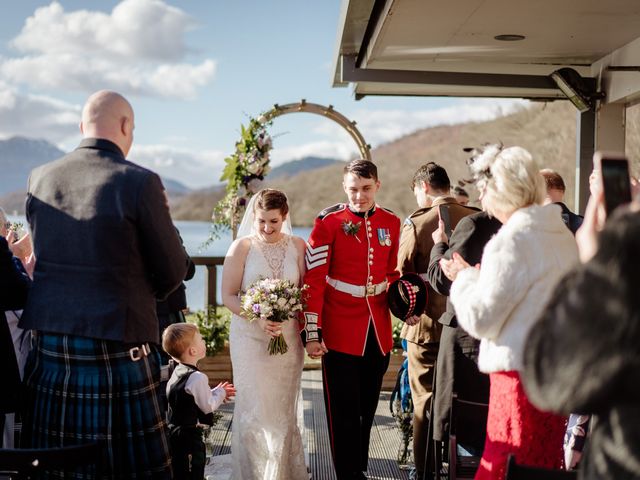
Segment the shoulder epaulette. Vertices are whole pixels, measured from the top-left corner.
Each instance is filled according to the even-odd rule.
[[[411,214],[410,214],[408,218],[415,218],[420,216],[428,212],[433,208],[431,207],[423,207],[425,208],[420,208],[415,211]]]
[[[387,208],[383,207],[380,206],[379,208],[383,210],[392,215],[397,216],[393,211]]]
[[[336,204],[326,208],[319,213],[317,218],[322,219],[331,214],[336,213],[342,211],[346,208],[346,204],[341,203],[337,203],[339,204]]]

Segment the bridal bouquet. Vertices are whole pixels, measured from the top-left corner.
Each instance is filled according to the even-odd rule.
[[[242,314],[250,321],[254,321],[260,318],[276,322],[282,322],[297,317],[297,313],[304,309],[303,294],[308,286],[298,287],[290,281],[281,279],[260,279],[252,284],[241,298]],[[269,355],[284,354],[288,349],[285,338],[281,335],[271,339],[268,347]]]

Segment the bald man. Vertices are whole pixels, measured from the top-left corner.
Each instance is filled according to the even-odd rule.
[[[155,307],[157,298],[164,298],[182,282],[188,266],[188,261],[170,217],[162,183],[157,175],[125,159],[133,143],[134,113],[128,101],[116,92],[100,91],[90,97],[83,109],[80,129],[84,138],[77,149],[62,158],[35,169],[29,179],[26,213],[32,232],[36,262],[32,288],[19,326],[37,331],[35,344],[26,367],[26,414],[23,423],[24,446],[31,448],[54,447],[99,441],[103,448],[102,474],[110,478],[171,478],[171,467],[164,420],[157,398],[160,379],[159,330]],[[93,478],[94,470],[84,471],[85,478]]]

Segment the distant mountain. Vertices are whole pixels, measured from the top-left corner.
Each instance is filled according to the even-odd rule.
[[[19,215],[24,214],[25,206],[26,195],[26,191],[23,190],[10,193],[0,196],[0,207],[4,209],[7,214],[14,215]]]
[[[275,179],[287,176],[293,176],[304,171],[309,171],[340,163],[340,164],[344,164],[344,162],[333,159],[321,157],[310,156],[304,158],[287,162],[272,169],[268,176],[271,179]]]
[[[4,195],[11,192],[22,191],[26,190],[26,186],[28,178],[29,172],[34,168],[64,155],[64,152],[45,140],[33,139],[22,137],[13,137],[6,140],[0,140],[0,156],[1,162],[0,189],[0,195]]]
[[[63,156],[65,152],[45,140],[28,138],[16,136],[5,140],[0,140],[0,206],[10,213],[16,212],[20,214],[24,213],[24,201],[28,176],[32,169]],[[163,177],[162,180],[172,203],[180,197],[189,193],[193,190],[178,181]]]
[[[575,108],[568,102],[535,103],[509,115],[489,121],[431,127],[414,132],[371,150],[372,158],[377,165],[382,187],[375,198],[379,203],[404,218],[417,208],[415,197],[409,186],[413,175],[420,166],[432,161],[442,165],[447,171],[452,184],[469,177],[466,161],[468,157],[462,147],[479,146],[487,142],[502,142],[508,146],[519,145],[530,151],[543,167],[552,168],[562,175],[567,187],[565,198],[567,205],[572,209],[575,178],[575,145],[576,117]],[[302,171],[294,175],[275,178],[270,175],[266,179],[269,186],[285,191],[292,205],[291,218],[293,224],[299,226],[311,226],[316,216],[323,208],[346,200],[342,185],[342,165],[336,163],[319,169]],[[200,220],[207,220],[215,203],[212,198],[201,197],[197,200],[205,204],[199,205],[194,201],[190,206],[190,212],[201,212]],[[627,124],[633,126],[639,115],[628,108]],[[472,199],[476,200],[478,195],[473,186],[467,186]],[[628,147],[632,152],[634,142],[628,142]],[[631,132],[627,129],[627,139],[631,138]]]
[[[13,137],[6,140],[0,140],[0,160],[2,168],[0,178],[0,199],[9,193],[16,193],[20,194],[25,191],[29,174],[34,168],[61,157],[66,153],[45,140],[21,137]],[[170,195],[184,195],[192,191],[189,187],[173,179],[163,177],[162,182]]]
[[[162,177],[162,181],[166,191],[171,196],[179,196],[184,195],[189,193],[193,190],[182,183],[176,180],[170,179],[171,178]]]
[[[170,204],[172,219],[178,220],[209,221],[215,204],[225,196],[225,185],[217,185],[218,186],[193,191],[186,195],[174,199]]]
[[[575,179],[576,137],[576,110],[570,102],[552,102],[548,103],[535,103],[512,114],[489,121],[440,126],[422,129],[372,149],[372,158],[378,168],[381,187],[376,197],[377,201],[403,219],[417,208],[416,200],[409,186],[414,173],[422,165],[432,161],[441,165],[446,169],[453,184],[470,176],[467,164],[468,154],[463,151],[463,147],[478,146],[486,142],[502,142],[508,146],[519,145],[530,151],[542,167],[552,168],[562,175],[567,187],[565,198],[568,207],[572,209]],[[305,172],[286,179],[273,181],[273,186],[285,190],[292,204],[291,219],[294,225],[311,226],[318,212],[330,205],[346,200],[342,185],[342,169],[337,164],[315,172]],[[476,207],[478,194],[475,188],[471,184],[467,188]],[[629,109],[627,118],[628,122],[633,116]],[[628,128],[627,139],[632,139]]]
[[[536,103],[515,113],[489,121],[434,127],[420,130],[375,148],[372,152],[373,161],[377,164],[382,186],[376,198],[380,204],[390,209],[403,218],[416,209],[415,197],[409,187],[412,176],[420,165],[433,161],[445,167],[453,184],[468,177],[467,155],[461,148],[502,141],[507,146],[519,145],[530,151],[542,167],[552,168],[562,175],[567,187],[565,200],[570,209],[574,207],[576,140],[576,110],[568,101],[567,102]],[[342,184],[342,162],[335,162],[319,168],[313,167],[315,160],[304,160],[291,162],[296,167],[286,164],[276,167],[266,179],[265,186],[283,189],[289,197],[292,207],[292,223],[299,226],[311,226],[317,213],[325,207],[345,200]],[[224,184],[212,188],[194,191],[172,199],[171,206],[172,216],[176,219],[208,221],[215,203],[224,195]],[[631,173],[637,175],[640,170],[640,105],[627,108],[626,123],[626,151],[631,163]],[[5,182],[5,154],[0,147],[0,181]],[[473,201],[478,196],[474,187],[467,186]],[[277,173],[297,169],[299,164],[306,167],[294,173]],[[26,174],[17,184],[25,185]],[[24,204],[24,197],[17,196],[18,202]]]

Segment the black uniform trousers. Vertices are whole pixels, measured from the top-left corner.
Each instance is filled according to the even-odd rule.
[[[348,480],[365,478],[362,473],[367,470],[370,433],[378,402],[383,378],[389,364],[389,354],[383,355],[380,349],[372,323],[370,323],[364,355],[359,356],[333,351],[326,352],[322,360],[324,396],[334,465],[338,480]]]
[[[439,441],[444,441],[448,440],[449,421],[453,392],[456,392],[459,398],[482,403],[488,403],[489,397],[489,376],[478,370],[477,362],[479,351],[479,341],[472,337],[460,327],[451,327],[443,324],[437,361],[437,368],[434,407],[433,438]],[[480,435],[479,445],[462,445],[470,451],[482,451],[484,444],[484,435]]]

